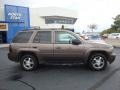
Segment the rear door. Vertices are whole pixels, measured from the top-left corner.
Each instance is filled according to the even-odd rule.
[[[45,60],[49,59],[53,57],[53,42],[52,35],[52,31],[37,31],[37,34],[36,32],[34,39],[33,37],[33,41],[32,48],[33,48],[37,50],[38,50],[37,53],[40,59],[41,59],[41,58]]]

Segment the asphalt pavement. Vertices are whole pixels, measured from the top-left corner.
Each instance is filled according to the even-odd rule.
[[[8,49],[6,48],[1,48],[0,51],[0,90],[120,90],[120,48],[116,48],[114,49],[114,53],[117,55],[114,63],[110,65],[108,65],[107,69],[103,71],[93,71],[89,70],[83,65],[45,65],[39,66],[39,68],[38,69],[34,71],[28,72],[21,70],[20,65],[16,63],[10,61],[7,57]]]

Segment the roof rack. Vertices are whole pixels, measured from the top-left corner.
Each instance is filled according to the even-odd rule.
[[[25,29],[21,31],[25,31],[29,30],[27,31],[36,30],[70,30],[71,32],[71,30],[67,28],[63,29],[59,28],[41,28],[37,26],[34,26],[36,27],[32,27],[27,29]]]

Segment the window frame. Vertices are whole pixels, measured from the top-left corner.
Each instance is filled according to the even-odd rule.
[[[36,31],[32,39],[32,43],[37,44],[51,44],[53,43],[52,36],[52,34],[53,36],[52,31],[47,31],[43,30],[45,31]],[[48,43],[42,43],[44,42],[40,43],[40,41],[37,43],[38,42],[34,42],[35,36],[36,38],[37,33],[39,33],[40,32],[50,32],[51,36],[51,41]]]

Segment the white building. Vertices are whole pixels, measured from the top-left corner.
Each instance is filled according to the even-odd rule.
[[[13,39],[17,32],[21,30],[29,30],[29,28],[34,27],[32,28],[40,27],[42,29],[60,29],[62,28],[67,29],[73,31],[74,31],[74,25],[77,19],[77,17],[78,13],[76,11],[63,8],[53,7],[34,8],[30,8],[27,2],[29,2],[29,0],[20,1],[16,0],[0,0],[0,43],[4,43],[9,42]]]
[[[63,24],[64,28],[73,29],[74,29],[74,25],[78,17],[78,15],[77,11],[67,9],[63,8],[53,7],[45,7],[41,8],[29,8],[30,12],[30,25],[33,26],[40,26],[40,28],[61,28]],[[15,0],[0,0],[0,21],[4,21],[5,19],[4,10],[4,6],[5,4],[18,6],[22,6],[27,7],[31,6],[29,2],[31,1],[27,0],[21,0],[23,1]]]
[[[35,26],[40,26],[40,28],[52,28],[56,29],[56,28],[58,29],[62,27],[64,27],[66,29],[72,30],[74,29],[74,25],[77,19],[77,15],[78,15],[76,11],[71,10],[62,8],[54,7],[46,7],[42,8],[30,8],[30,25],[34,27]]]

